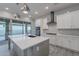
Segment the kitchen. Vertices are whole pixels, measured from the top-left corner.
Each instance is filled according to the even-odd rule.
[[[78,37],[79,38],[78,36],[79,36],[79,33],[78,32],[79,30],[78,30],[78,27],[79,27],[78,25],[78,22],[79,20],[78,20],[78,16],[79,16],[79,4],[78,3],[66,3],[65,5],[64,3],[51,3],[49,4],[49,3],[43,4],[44,3],[32,4],[32,3],[24,4],[21,6],[21,4],[17,4],[16,2],[15,4],[10,4],[11,6],[9,6],[9,4],[6,4],[4,3],[4,4],[2,4],[4,6],[6,5],[9,6],[11,8],[11,6],[15,6],[15,7],[17,10],[14,9],[14,8],[12,8],[14,10],[16,11],[17,14],[15,14],[13,15],[13,14],[9,13],[9,11],[13,13],[15,12],[9,10],[7,7],[6,9],[8,9],[7,12],[6,11],[5,12],[2,11],[0,12],[1,14],[0,15],[1,19],[0,19],[1,21],[4,20],[4,22],[6,22],[5,24],[7,24],[7,26],[4,27],[6,28],[5,30],[7,30],[5,31],[5,38],[6,38],[6,40],[8,40],[8,42],[7,42],[7,49],[10,49],[8,50],[10,54],[10,55],[15,55],[15,56],[76,56],[76,55],[79,55]],[[24,12],[25,14],[22,14],[21,11],[19,11],[19,8],[17,8],[17,6],[19,7],[20,6],[22,7],[23,5],[28,5],[30,9],[34,11],[30,11],[30,12],[28,11],[29,13]],[[21,13],[21,14],[18,14],[18,13]],[[43,10],[41,10],[42,8]],[[29,18],[27,18],[28,16]],[[5,21],[6,19],[7,21]],[[1,8],[1,5],[0,5]],[[25,9],[24,10],[25,11]],[[17,13],[17,12],[19,12]],[[31,13],[33,13],[31,14]],[[23,15],[21,16],[21,15]],[[22,17],[22,16],[24,16]],[[40,7],[41,6],[41,7]],[[39,8],[38,7],[39,7]],[[28,9],[29,10],[29,9]],[[23,11],[23,10],[22,11]],[[41,11],[40,11],[41,10]],[[16,31],[16,32],[15,32]]]

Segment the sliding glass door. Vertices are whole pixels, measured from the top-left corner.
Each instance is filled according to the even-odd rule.
[[[27,33],[28,35],[31,34],[31,24],[27,24]]]
[[[22,22],[17,21],[19,22],[14,21],[13,23],[12,21],[12,35],[16,35],[25,34],[31,34],[31,24],[30,23]]]
[[[0,21],[0,41],[1,41],[5,40],[5,36],[6,24],[5,22]]]
[[[24,34],[24,25],[19,23],[12,23],[12,35],[15,35]]]
[[[7,40],[8,39],[8,35],[19,35],[26,34],[26,35],[31,34],[31,23],[18,21],[12,21],[11,30],[12,31],[8,30],[11,29],[9,27],[10,23],[9,25],[10,21],[11,20],[4,18],[6,19],[1,18],[0,21],[0,41]],[[11,31],[11,34],[10,33]]]

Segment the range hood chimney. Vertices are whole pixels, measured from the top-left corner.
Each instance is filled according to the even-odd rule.
[[[46,23],[49,24],[56,24],[56,22],[54,20],[54,11],[51,11],[50,14],[50,22]]]

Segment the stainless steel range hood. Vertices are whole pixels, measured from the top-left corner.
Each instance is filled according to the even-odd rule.
[[[50,22],[46,23],[49,25],[50,24],[56,24],[56,22],[54,20],[54,11],[51,11],[50,14]]]

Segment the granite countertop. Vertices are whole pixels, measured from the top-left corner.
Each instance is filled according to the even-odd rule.
[[[19,37],[12,37],[10,36],[11,41],[15,44],[20,48],[23,50],[27,48],[31,47],[40,43],[44,41],[49,40],[49,38],[47,37],[38,36],[33,38],[25,36]]]

